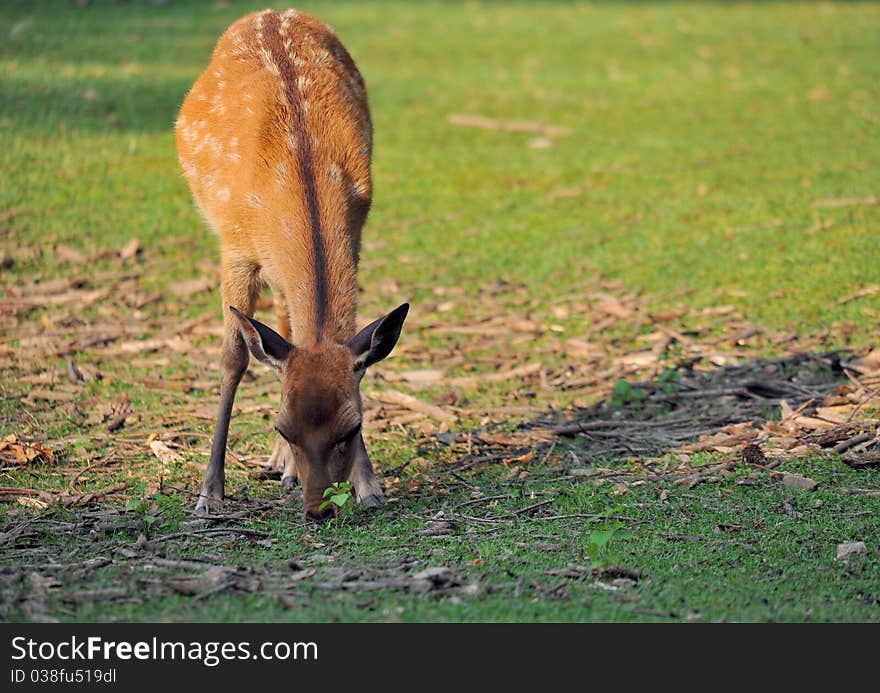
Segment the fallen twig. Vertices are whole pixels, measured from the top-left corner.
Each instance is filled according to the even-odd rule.
[[[154,543],[161,541],[165,541],[178,538],[187,537],[197,534],[239,534],[251,537],[259,537],[264,538],[269,536],[267,533],[249,529],[230,527],[225,527],[213,528],[192,529],[165,535],[155,536],[149,540]]]
[[[456,416],[448,411],[438,406],[426,403],[411,395],[395,390],[383,390],[370,394],[371,398],[385,404],[390,404],[426,414],[438,420],[451,422],[456,420]]]
[[[832,448],[832,452],[837,453],[842,453],[851,448],[875,438],[875,434],[872,432],[864,432],[846,440],[840,442]]]
[[[467,127],[508,132],[522,132],[542,134],[548,137],[559,137],[571,134],[571,129],[564,127],[539,123],[532,121],[513,121],[499,120],[477,115],[455,114],[450,114],[447,119],[451,124]]]

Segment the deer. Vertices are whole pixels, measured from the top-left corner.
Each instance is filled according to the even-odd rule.
[[[198,210],[219,238],[223,333],[220,358],[220,395],[211,450],[195,511],[210,514],[223,506],[228,433],[236,391],[252,357],[274,371],[281,381],[281,401],[274,427],[278,435],[265,469],[281,475],[283,489],[291,491],[300,483],[305,518],[321,523],[334,512],[322,502],[324,491],[335,482],[349,481],[364,508],[378,508],[383,504],[383,492],[364,444],[361,382],[367,368],[387,357],[396,345],[410,306],[406,302],[356,332],[358,292],[357,277],[362,232],[372,201],[372,124],[364,81],[353,60],[332,29],[314,17],[295,10],[263,11],[246,15],[229,26],[218,41],[208,64],[184,99],[174,127],[178,159]],[[271,291],[277,331],[254,318],[256,304],[266,284]]]

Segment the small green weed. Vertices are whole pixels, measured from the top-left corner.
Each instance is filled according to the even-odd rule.
[[[346,481],[341,482],[335,482],[324,490],[323,496],[326,500],[322,502],[318,509],[322,511],[331,506],[334,513],[334,520],[338,518],[340,512],[353,495],[353,490],[351,484]]]
[[[616,406],[622,406],[629,403],[640,401],[646,398],[647,394],[644,389],[635,387],[630,383],[623,379],[619,379],[615,385],[611,398],[611,403]]]
[[[606,564],[610,556],[611,545],[614,540],[631,536],[630,532],[624,529],[626,525],[615,516],[624,510],[622,505],[608,507],[601,513],[602,519],[597,527],[591,530],[587,536],[587,544],[586,551],[593,567],[600,567]]]

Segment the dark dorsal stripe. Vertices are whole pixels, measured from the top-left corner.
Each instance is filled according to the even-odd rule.
[[[314,169],[314,156],[311,138],[307,132],[305,116],[296,84],[297,75],[289,55],[285,49],[279,27],[279,19],[276,13],[263,14],[263,36],[264,44],[280,73],[290,114],[290,125],[298,141],[297,157],[305,204],[309,218],[314,258],[316,329],[316,341],[321,342],[326,316],[327,289],[326,270],[326,260],[320,218],[320,211]]]

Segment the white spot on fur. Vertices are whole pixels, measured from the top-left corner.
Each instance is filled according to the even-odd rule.
[[[227,202],[231,199],[231,195],[230,191],[228,187],[221,187],[217,192],[216,196],[220,201]]]
[[[341,177],[341,170],[339,166],[335,163],[331,163],[329,167],[327,172],[328,178],[332,181],[338,181]]]
[[[209,134],[206,138],[208,146],[210,147],[215,157],[219,157],[223,155],[224,149],[222,142],[218,138],[213,136]]]
[[[368,187],[365,183],[361,182],[356,182],[352,188],[352,194],[357,197],[363,198],[367,196],[368,191]]]
[[[253,193],[247,193],[246,199],[248,206],[254,208],[258,208],[262,207],[263,203],[261,198],[257,195]]]
[[[308,88],[312,81],[307,77],[303,75],[299,75],[296,80],[297,86],[301,92]]]
[[[285,137],[285,141],[290,152],[295,152],[299,149],[299,141],[297,135],[291,132],[288,132]]]
[[[291,22],[299,16],[297,10],[288,10],[280,14],[282,18],[280,28],[280,32],[282,36],[285,36],[289,30]]]
[[[229,142],[229,147],[232,149],[236,149],[238,146],[239,142],[238,137],[232,137]]]
[[[185,160],[181,158],[180,160],[181,166],[187,178],[192,179],[196,178],[198,175],[198,169],[195,163],[189,160]]]
[[[280,70],[273,58],[269,50],[264,47],[260,47],[260,54],[264,65],[275,77],[280,77]]]

